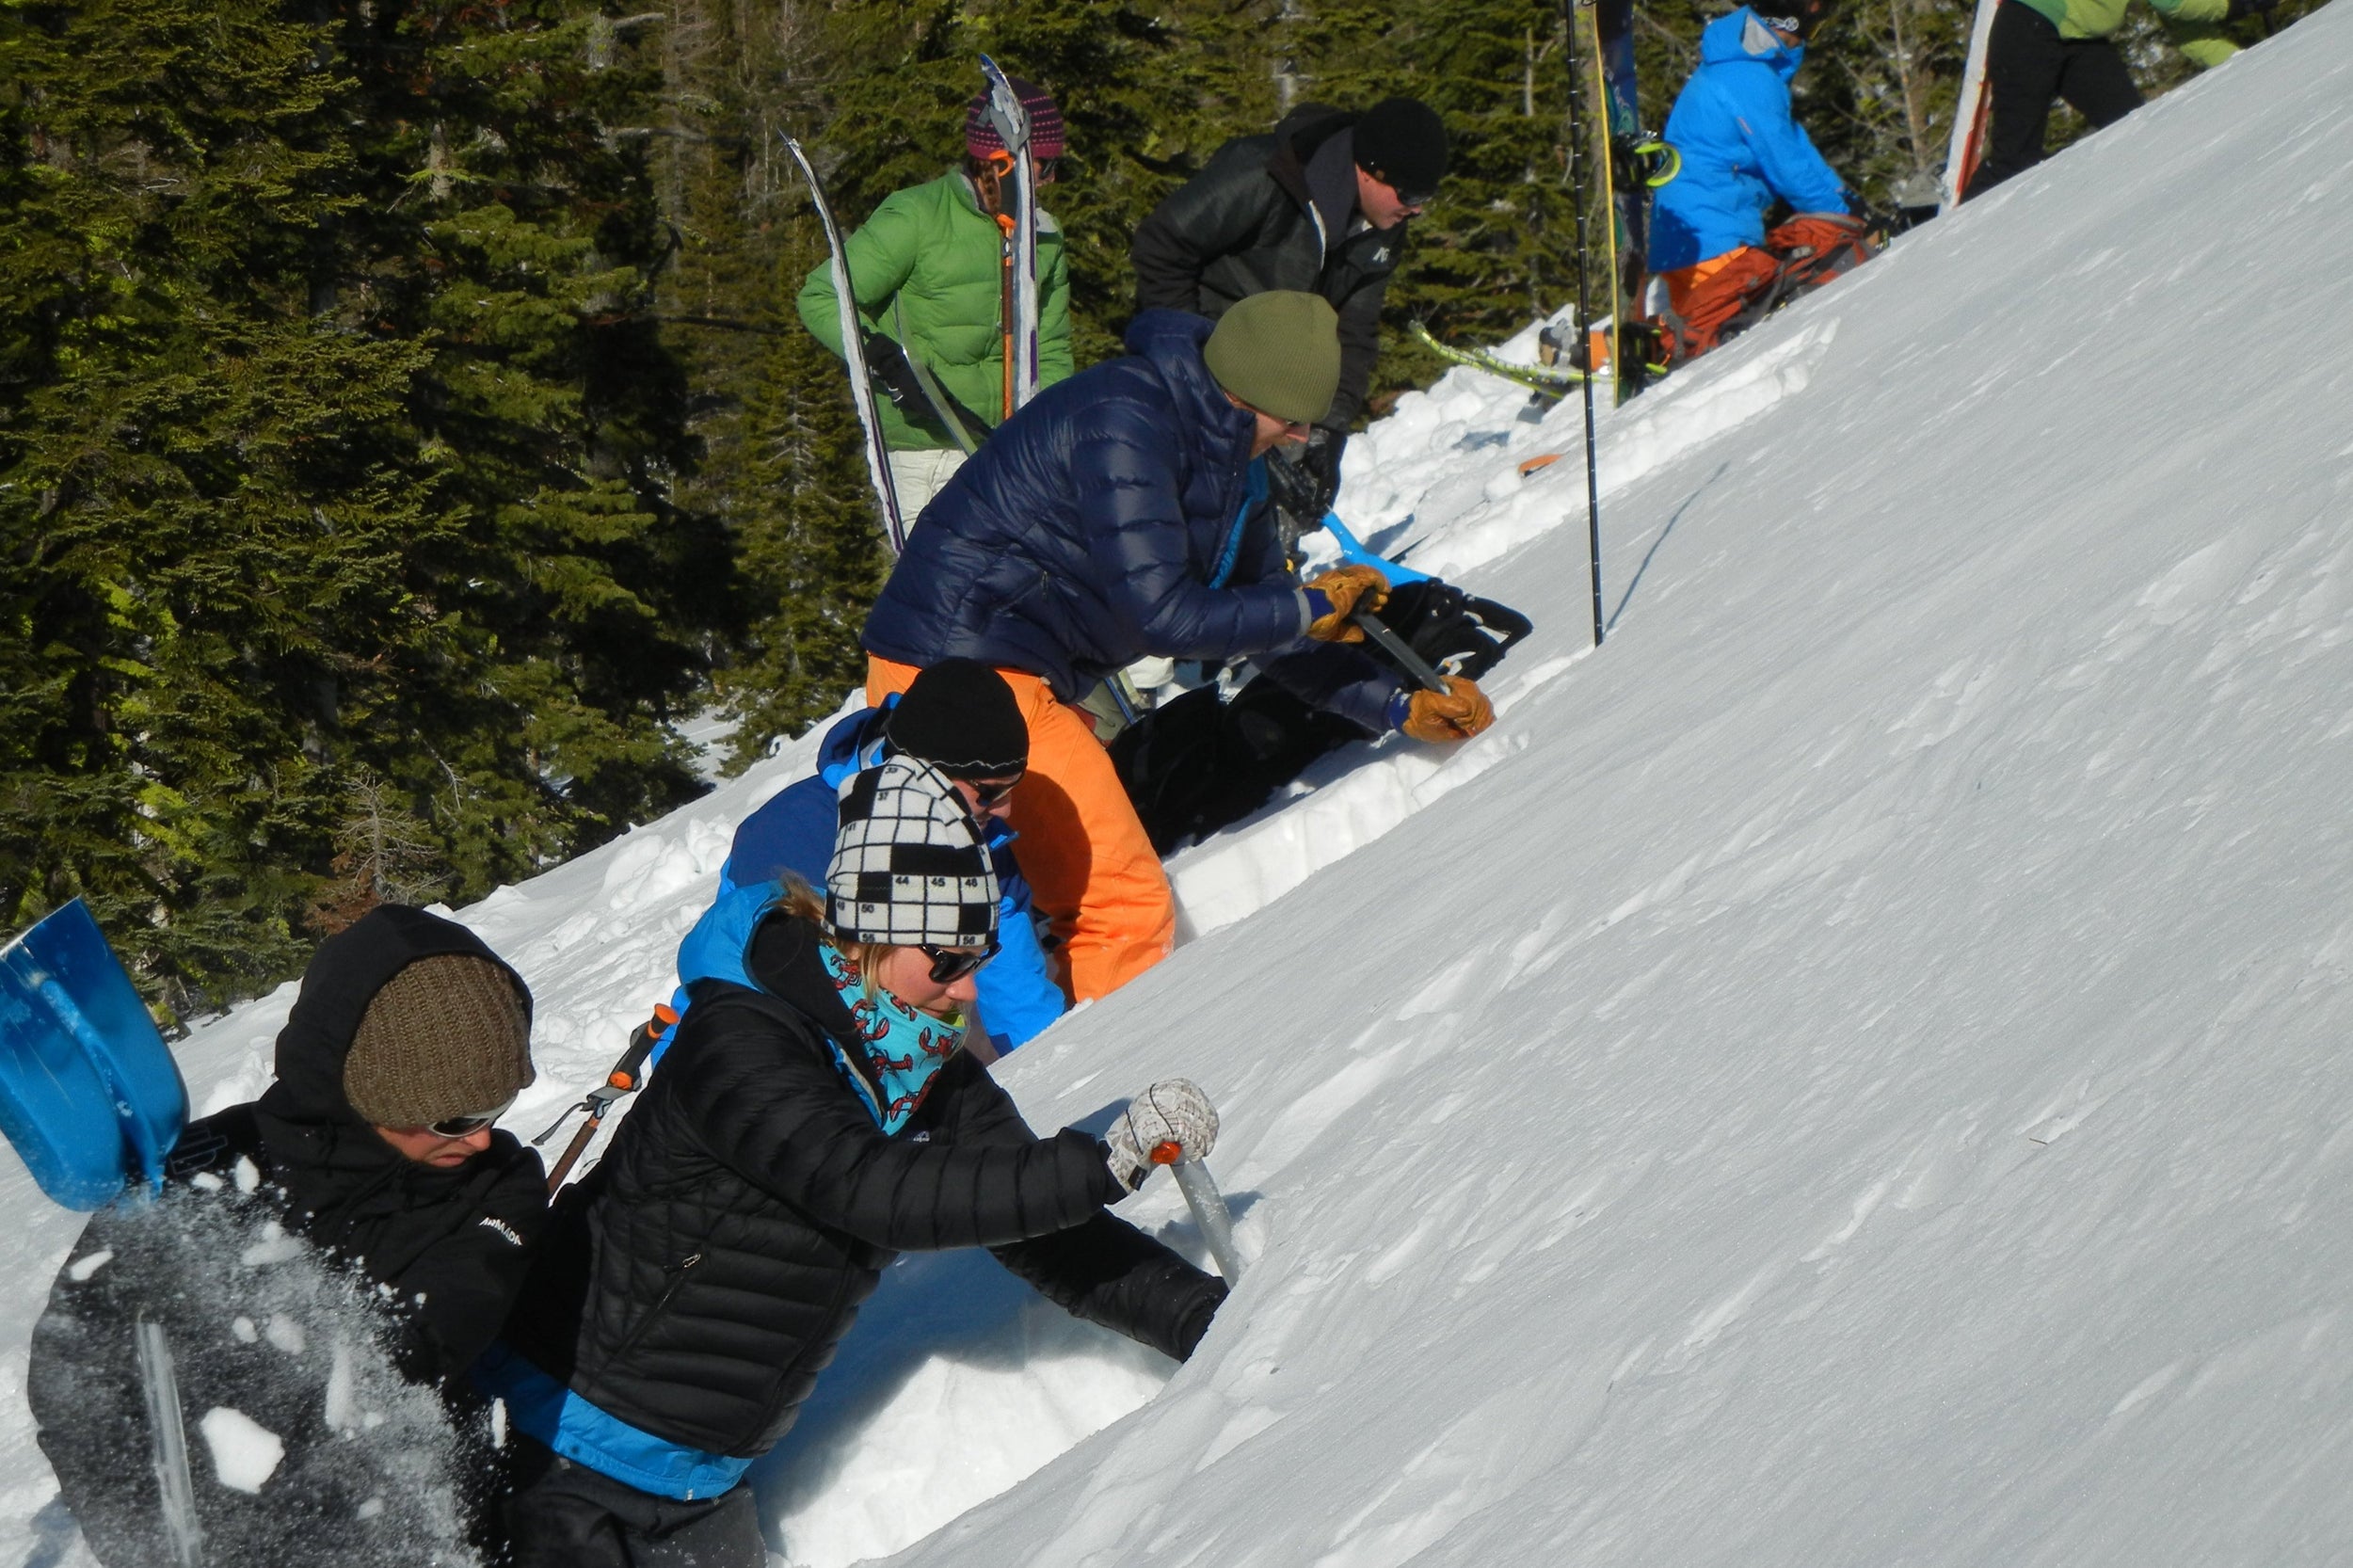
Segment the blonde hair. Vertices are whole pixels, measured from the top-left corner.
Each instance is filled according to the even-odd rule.
[[[780,875],[784,893],[773,908],[790,917],[806,920],[816,925],[824,939],[857,969],[863,993],[872,1000],[878,982],[875,978],[882,958],[893,950],[894,944],[844,940],[827,921],[824,898],[803,877],[789,871]]]

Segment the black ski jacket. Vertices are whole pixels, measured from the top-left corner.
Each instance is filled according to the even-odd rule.
[[[559,1198],[554,1227],[508,1324],[506,1341],[526,1359],[607,1415],[666,1442],[706,1453],[756,1458],[781,1438],[896,1251],[982,1245],[1064,1308],[1179,1357],[1192,1352],[1225,1287],[1102,1209],[1125,1195],[1096,1139],[1071,1129],[1039,1140],[984,1067],[961,1051],[939,1068],[920,1107],[894,1136],[881,1132],[826,1047],[829,1034],[858,1063],[854,1023],[820,960],[814,925],[780,913],[761,923],[747,959],[759,991],[715,979],[695,982],[684,1023],[597,1168]]]
[[[484,1154],[447,1171],[410,1161],[381,1141],[343,1098],[343,1064],[362,1013],[378,989],[413,960],[443,952],[498,959],[466,927],[413,908],[382,905],[318,949],[276,1048],[277,1080],[259,1099],[191,1124],[170,1154],[163,1201],[121,1205],[95,1215],[70,1255],[33,1333],[27,1399],[64,1499],[107,1568],[172,1561],[159,1533],[133,1324],[142,1317],[164,1325],[175,1357],[211,1560],[270,1561],[295,1512],[315,1513],[300,1560],[320,1563],[380,1560],[391,1523],[362,1530],[353,1512],[383,1482],[368,1453],[324,1425],[332,1338],[355,1332],[355,1321],[272,1274],[284,1265],[271,1230],[300,1237],[376,1291],[378,1309],[362,1315],[399,1379],[465,1397],[453,1381],[492,1338],[525,1274],[528,1249],[544,1227],[547,1205],[539,1158],[502,1130]],[[258,1496],[219,1486],[196,1428],[213,1407],[237,1409],[285,1443],[287,1455]],[[428,1442],[447,1438],[446,1423],[410,1410]],[[296,1324],[264,1336],[273,1316]]]
[[[1363,408],[1379,348],[1379,319],[1387,282],[1402,256],[1407,224],[1385,231],[1370,230],[1357,211],[1352,136],[1356,116],[1312,104],[1300,106],[1271,133],[1226,141],[1198,175],[1161,201],[1136,231],[1130,246],[1138,309],[1169,308],[1216,318],[1242,297],[1275,289],[1321,294],[1338,312],[1342,360],[1337,398],[1322,424],[1341,433],[1351,428]]]

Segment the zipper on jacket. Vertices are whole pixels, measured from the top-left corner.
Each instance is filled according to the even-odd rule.
[[[616,1361],[627,1354],[644,1336],[665,1311],[685,1281],[687,1272],[701,1262],[704,1255],[696,1251],[671,1267],[669,1280],[652,1305],[640,1320],[614,1353],[612,1359]]]

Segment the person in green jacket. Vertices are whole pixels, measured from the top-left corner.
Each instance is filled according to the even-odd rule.
[[[1010,169],[1009,156],[987,114],[986,91],[971,99],[966,120],[967,156],[962,167],[887,197],[843,247],[863,323],[870,371],[885,397],[877,400],[894,486],[904,513],[913,518],[962,463],[967,450],[948,423],[952,418],[975,442],[1009,414],[1005,369],[1004,240],[999,218],[999,169]],[[1050,216],[1039,210],[1037,239],[1040,386],[1049,385],[1072,375],[1068,277],[1064,236]],[[1027,80],[1008,79],[1031,116],[1032,168],[1040,185],[1050,183],[1065,143],[1063,119],[1053,98]],[[807,275],[796,306],[808,328],[837,356],[842,352],[839,306],[828,263],[821,263]],[[912,355],[952,402],[945,419],[936,411],[908,359]]]
[[[2127,0],[2001,0],[1989,42],[1986,71],[1992,110],[1986,154],[1967,184],[1966,200],[2041,161],[2051,102],[2061,97],[2097,128],[2112,124],[2143,102],[2112,36],[2121,24]],[[2184,54],[2201,68],[2218,64],[2238,49],[2223,30],[2226,24],[2271,8],[2279,0],[2148,0]]]

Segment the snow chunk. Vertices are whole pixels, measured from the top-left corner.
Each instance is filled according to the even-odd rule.
[[[262,1240],[244,1249],[239,1259],[246,1267],[264,1267],[288,1262],[302,1256],[306,1250],[304,1243],[298,1239],[287,1235],[277,1222],[271,1222],[263,1228]]]
[[[202,1417],[199,1426],[210,1451],[216,1477],[223,1486],[250,1495],[258,1493],[285,1456],[282,1440],[240,1412],[229,1407],[215,1407]]]
[[[240,1157],[233,1169],[233,1178],[240,1192],[249,1194],[259,1190],[262,1180],[260,1172],[249,1157]]]
[[[251,1318],[240,1315],[232,1320],[231,1331],[233,1337],[243,1344],[254,1344],[259,1342],[259,1330]]]
[[[298,1356],[304,1353],[307,1346],[306,1335],[300,1323],[290,1316],[280,1314],[271,1317],[264,1331],[265,1336],[274,1347],[286,1353]]]
[[[72,1262],[68,1271],[70,1277],[76,1283],[87,1282],[115,1257],[114,1252],[110,1249],[94,1253]]]

